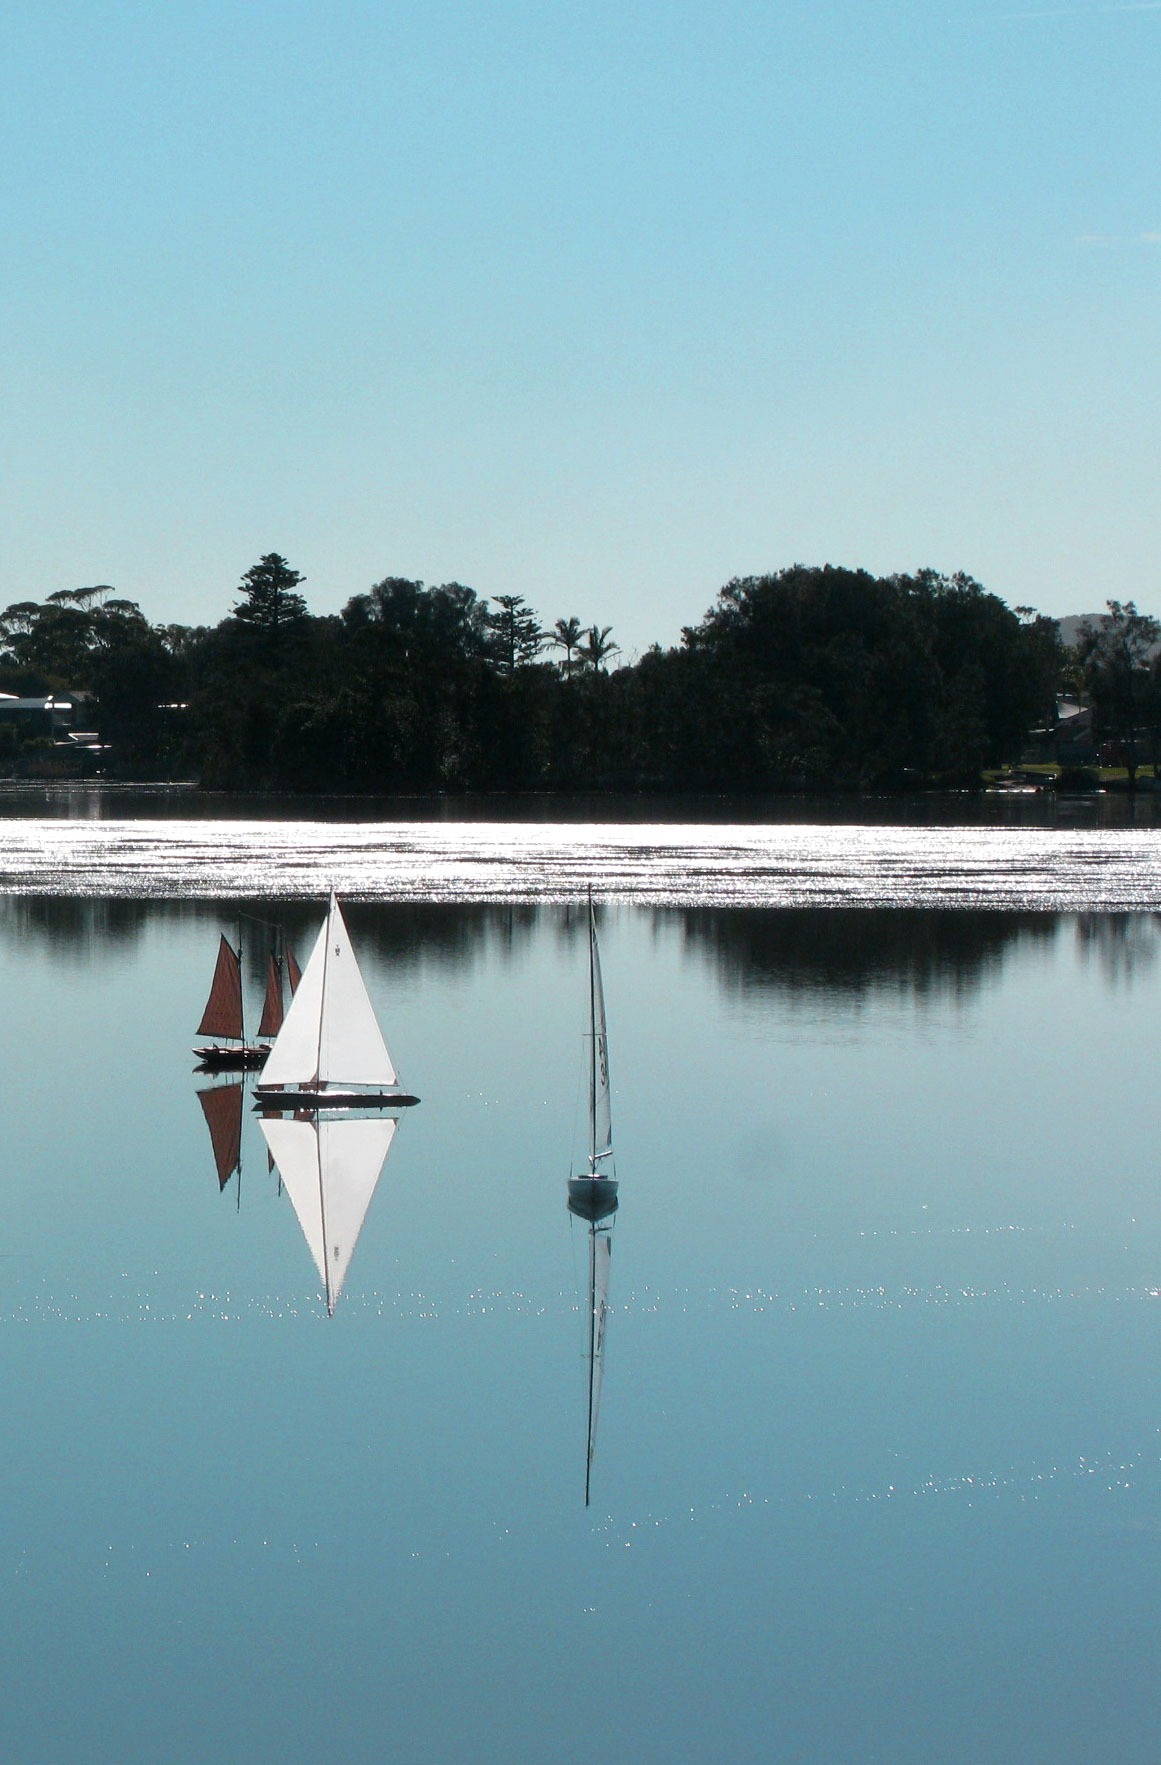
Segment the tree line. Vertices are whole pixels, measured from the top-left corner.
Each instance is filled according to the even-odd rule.
[[[1085,664],[1063,648],[1055,621],[1007,605],[970,577],[929,571],[878,577],[858,569],[798,566],[726,583],[700,622],[685,629],[678,644],[621,664],[611,628],[563,616],[547,627],[520,595],[480,598],[470,587],[386,577],[331,616],[310,613],[302,577],[280,554],[270,552],[242,576],[231,612],[215,626],[155,625],[106,585],[15,603],[0,614],[0,692],[26,695],[64,690],[89,694],[82,720],[101,734],[110,768],[127,777],[196,777],[205,787],[313,791],[621,790],[704,791],[894,788],[917,782],[974,782],[985,767],[1018,757],[1028,728],[1052,716],[1056,694],[1075,665],[1099,673],[1098,643]]]

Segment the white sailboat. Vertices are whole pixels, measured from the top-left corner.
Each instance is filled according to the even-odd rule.
[[[419,1099],[402,1088],[370,1001],[338,903],[332,891],[327,916],[255,1089],[261,1110],[282,1109],[396,1107],[415,1104]]]
[[[320,1118],[317,1114],[285,1119],[280,1116],[264,1116],[259,1124],[292,1204],[322,1280],[328,1313],[333,1315],[385,1160],[399,1122],[394,1116]]]
[[[610,1283],[612,1226],[604,1223],[618,1208],[618,1183],[613,1152],[607,1026],[595,915],[590,891],[589,902],[589,986],[590,1008],[589,1113],[588,1172],[568,1179],[568,1210],[588,1223],[587,1443],[586,1447],[585,1506],[589,1505],[599,1410]]]
[[[587,1173],[569,1178],[568,1207],[573,1213],[591,1222],[597,1221],[616,1211],[618,1189],[612,1141],[610,1076],[605,1005],[594,909],[590,892],[588,904],[589,946],[590,1057],[589,1062],[589,1148]]]

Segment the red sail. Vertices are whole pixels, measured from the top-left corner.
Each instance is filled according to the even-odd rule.
[[[292,951],[287,946],[286,951],[287,972],[291,995],[296,992],[301,976],[300,970]]]
[[[203,1089],[197,1093],[210,1132],[220,1189],[224,1189],[240,1160],[243,1102],[243,1086],[239,1083]]]
[[[238,954],[222,935],[213,981],[205,1010],[197,1032],[198,1036],[222,1037],[238,1040],[243,1038],[243,1007],[241,974]]]
[[[258,1029],[258,1036],[276,1036],[282,1025],[283,1019],[282,977],[280,966],[272,953],[269,958],[266,990],[262,1014]]]

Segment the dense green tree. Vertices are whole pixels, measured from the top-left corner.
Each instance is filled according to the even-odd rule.
[[[1139,613],[1133,601],[1108,600],[1106,613],[1097,624],[1087,623],[1081,628],[1077,649],[1096,716],[1098,734],[1123,744],[1130,789],[1135,788],[1139,760],[1138,743],[1144,728],[1157,729],[1157,682],[1153,664],[1161,637],[1161,624],[1150,616]]]
[[[488,628],[492,635],[492,655],[501,666],[510,670],[534,661],[548,641],[540,625],[536,614],[519,595],[500,595],[495,598],[497,611],[487,613]]]
[[[311,617],[298,591],[300,575],[271,553],[243,578],[244,601],[214,629],[148,625],[138,608],[107,587],[61,592],[44,603],[16,602],[0,615],[0,691],[85,688],[99,697],[93,712],[122,766],[171,774],[178,766],[215,786],[383,792],[488,789],[707,789],[715,791],[880,787],[937,779],[971,781],[985,764],[1018,753],[1026,729],[1048,714],[1062,654],[1053,622],[1015,613],[970,578],[929,572],[878,579],[865,572],[803,566],[727,583],[705,616],[672,650],[654,646],[633,666],[606,671],[617,650],[609,628],[560,619],[549,642],[564,653],[564,666],[536,662],[546,636],[520,596],[498,596],[491,607],[466,586],[384,577],[333,617]]]
[[[373,639],[400,658],[451,663],[486,654],[489,641],[486,608],[472,589],[456,582],[428,588],[422,581],[388,577],[373,586],[369,593],[353,596],[344,609],[342,619],[348,633]]]
[[[300,629],[307,615],[306,601],[298,591],[298,585],[306,579],[279,554],[271,553],[265,555],[243,575],[240,586],[241,600],[234,606],[233,615],[239,624],[261,636],[268,652],[277,651],[286,632]]]

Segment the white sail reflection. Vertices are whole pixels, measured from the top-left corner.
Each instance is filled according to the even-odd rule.
[[[260,1126],[322,1280],[328,1313],[334,1314],[370,1204],[399,1121],[393,1116],[329,1118],[311,1114],[289,1118],[261,1116]]]

